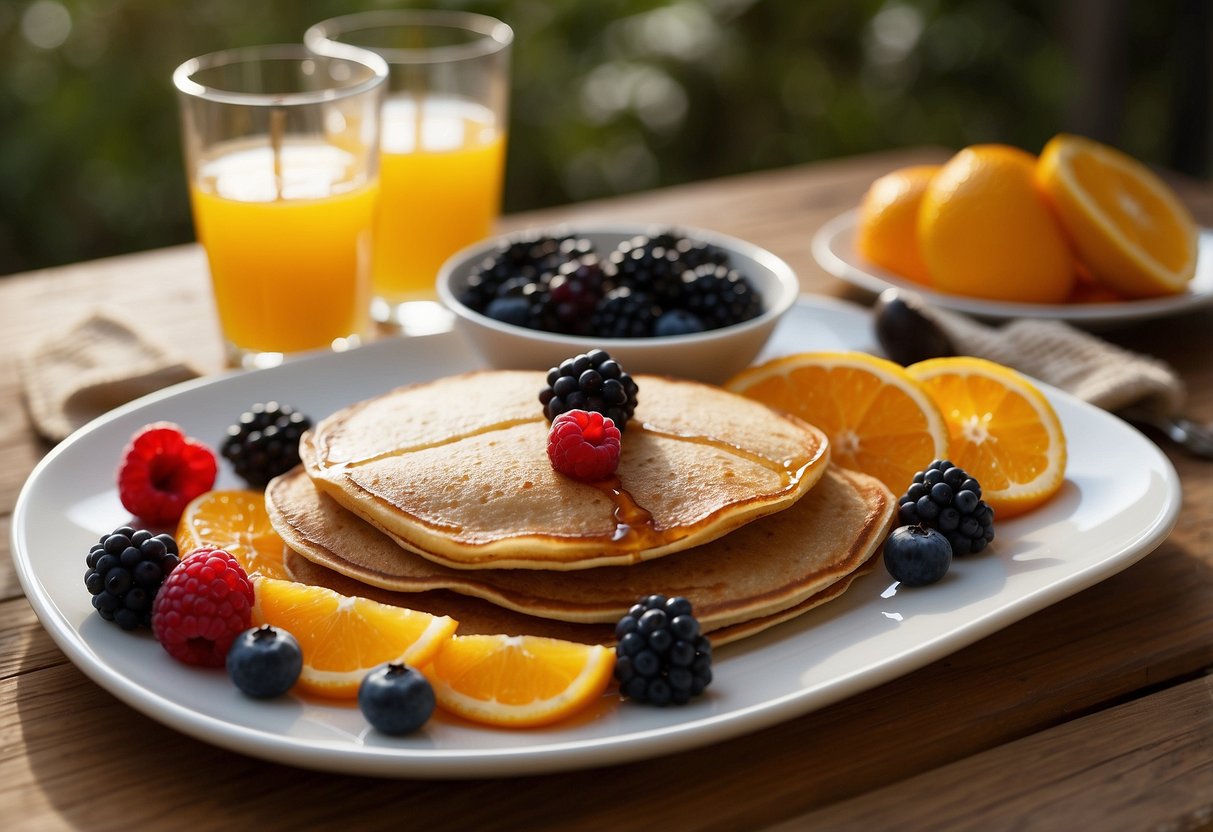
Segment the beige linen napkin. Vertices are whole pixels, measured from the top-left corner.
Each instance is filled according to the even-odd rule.
[[[57,442],[95,417],[138,397],[178,382],[199,376],[200,371],[164,347],[131,328],[118,314],[99,308],[65,330],[56,332],[17,356],[18,369],[33,424],[40,435]]]
[[[985,358],[1011,367],[1070,393],[1103,409],[1114,411],[1135,405],[1162,415],[1175,414],[1182,405],[1185,397],[1185,386],[1173,369],[1160,360],[1124,349],[1061,321],[1033,319],[1018,319],[999,327],[986,326],[962,315],[924,304],[917,308],[946,334],[956,353]]]

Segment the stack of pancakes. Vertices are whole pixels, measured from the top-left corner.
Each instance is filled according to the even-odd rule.
[[[840,595],[870,562],[894,520],[894,497],[874,478],[830,465],[826,435],[795,418],[706,384],[638,375],[639,404],[624,433],[618,474],[608,481],[584,484],[553,470],[546,454],[548,427],[536,398],[546,379],[537,371],[482,371],[407,386],[345,408],[317,424],[301,442],[302,465],[270,483],[265,498],[272,523],[287,545],[286,566],[293,579],[457,619],[460,632],[542,635],[590,643],[613,643],[615,623],[639,598],[654,593],[689,597],[703,629],[718,645],[755,633]]]

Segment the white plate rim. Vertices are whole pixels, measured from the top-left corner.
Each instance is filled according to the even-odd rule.
[[[819,708],[917,669],[1105,578],[1147,555],[1171,532],[1180,507],[1180,484],[1173,467],[1163,454],[1136,431],[1109,415],[1046,386],[1046,394],[1061,408],[1106,421],[1111,429],[1124,430],[1124,440],[1149,457],[1150,468],[1161,477],[1165,498],[1143,527],[1112,556],[1018,599],[1014,608],[976,616],[965,624],[962,634],[928,640],[909,651],[887,656],[858,672],[836,678],[809,696],[803,688],[718,714],[687,709],[688,718],[640,728],[622,735],[590,739],[556,739],[496,748],[421,750],[406,747],[323,743],[259,731],[185,707],[123,675],[97,652],[60,609],[42,583],[29,545],[31,504],[38,483],[72,449],[106,426],[197,389],[213,389],[225,379],[254,377],[245,373],[230,374],[187,382],[123,406],[90,424],[52,450],[35,468],[20,493],[13,513],[12,552],[21,584],[40,621],[70,660],[95,682],[132,707],[184,733],[225,748],[287,764],[337,772],[378,776],[455,778],[520,775],[606,765],[682,751],[759,730]],[[778,338],[763,354],[763,358],[800,348],[805,322],[846,328],[871,323],[867,310],[830,298],[800,300]],[[339,364],[346,360],[329,353],[283,365]],[[402,345],[381,342],[361,348],[366,356],[397,349]],[[871,348],[870,330],[850,337],[856,348]],[[450,333],[410,342],[424,353],[423,340],[450,345]],[[747,651],[745,642],[722,651]],[[273,374],[282,367],[255,372]],[[851,593],[834,603],[841,606]]]
[[[810,248],[816,261],[827,273],[875,295],[891,287],[914,292],[933,305],[991,320],[1030,318],[1061,320],[1080,326],[1094,328],[1137,322],[1189,312],[1213,303],[1213,231],[1203,228],[1200,233],[1198,268],[1188,291],[1179,295],[1151,299],[1075,304],[1036,304],[995,301],[964,297],[938,292],[889,272],[862,259],[854,249],[854,236],[858,222],[859,209],[850,209],[823,224],[813,236]]]

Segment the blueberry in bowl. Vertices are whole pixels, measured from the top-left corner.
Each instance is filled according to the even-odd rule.
[[[663,374],[719,383],[751,363],[800,292],[797,276],[781,259],[753,244],[713,232],[682,226],[618,225],[541,227],[491,239],[459,252],[444,264],[436,281],[440,299],[455,315],[456,327],[490,366],[501,369],[547,369],[569,356],[603,348],[635,372]]]

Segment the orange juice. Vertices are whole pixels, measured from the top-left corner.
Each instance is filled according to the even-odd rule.
[[[219,317],[226,339],[237,349],[255,352],[285,353],[332,346],[365,333],[369,325],[369,276],[371,235],[378,185],[356,169],[355,157],[335,146],[312,142],[288,142],[282,146],[277,174],[272,150],[267,147],[229,149],[201,162],[190,192],[197,235],[207,252]]]
[[[380,165],[381,201],[375,231],[372,264],[374,294],[391,304],[435,298],[434,281],[441,264],[456,251],[489,235],[500,208],[505,137],[486,108],[449,98],[427,97],[421,98],[421,121],[416,120],[417,106],[412,98],[400,96],[388,99],[383,109]]]

